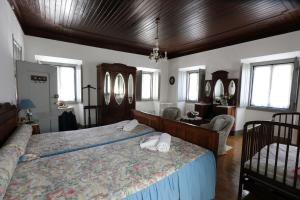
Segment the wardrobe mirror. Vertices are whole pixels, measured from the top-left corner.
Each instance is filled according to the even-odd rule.
[[[107,106],[110,102],[111,92],[111,82],[110,75],[107,71],[105,74],[104,81],[104,97],[105,103]]]
[[[228,94],[231,96],[235,95],[236,87],[235,82],[232,80],[231,80],[228,87]]]
[[[222,96],[224,96],[224,87],[223,83],[219,78],[215,84],[214,91],[214,99],[221,99]]]
[[[133,90],[134,86],[132,73],[131,75],[130,73],[128,80],[128,100],[130,105],[133,101],[133,100],[134,91],[133,93],[134,88]]]
[[[211,86],[210,82],[206,82],[205,89],[205,96],[208,97],[210,96],[211,90]]]
[[[118,73],[115,79],[114,86],[114,93],[115,99],[118,105],[119,103],[119,106],[122,102],[124,98],[125,94],[125,82],[123,77],[122,74]]]

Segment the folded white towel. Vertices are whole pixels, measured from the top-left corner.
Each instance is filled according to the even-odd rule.
[[[135,119],[133,120],[132,120],[128,123],[125,125],[124,124],[123,131],[129,132],[133,130],[138,124],[139,126],[139,122]]]
[[[171,140],[171,135],[167,134],[168,133],[163,133],[162,135],[161,133],[159,140],[157,144],[157,150],[161,152],[168,152],[170,148]]]
[[[145,148],[149,149],[150,150],[157,150],[157,148],[156,147],[160,137],[159,135],[154,135],[156,136],[151,136],[141,141],[140,146],[142,149]]]

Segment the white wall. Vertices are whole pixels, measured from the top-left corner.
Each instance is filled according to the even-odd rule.
[[[206,79],[211,79],[211,73],[217,70],[224,70],[229,71],[229,77],[234,78],[239,78],[240,75],[241,59],[288,52],[296,51],[300,51],[300,31],[298,31],[289,33],[267,38],[230,46],[209,51],[194,54],[169,60],[169,76],[175,76],[177,80],[178,68],[187,67],[198,65],[206,65]],[[238,108],[236,130],[240,130],[245,122],[251,120],[270,120],[273,113],[260,111],[248,110]],[[177,81],[173,86],[169,85],[168,93],[169,101],[177,102]],[[298,109],[300,112],[300,105],[298,101]]]
[[[41,38],[29,36],[24,35],[25,53],[25,61],[35,62],[35,55],[42,55],[75,59],[83,60],[82,74],[83,72],[83,87],[90,83],[92,86],[96,86],[97,77],[96,72],[96,65],[103,63],[122,63],[130,66],[139,67],[144,67],[160,69],[161,71],[161,85],[160,96],[162,101],[165,101],[167,98],[167,90],[168,64],[163,62],[158,64],[150,62],[147,56],[140,55],[129,53],[122,52],[99,48],[76,44]],[[137,109],[148,111],[155,111],[154,102],[137,102]],[[91,99],[91,104],[96,104],[97,98],[96,92],[92,92]],[[87,103],[87,95],[84,91],[84,102]]]
[[[14,34],[15,39],[23,48],[23,32],[7,0],[0,0],[0,95],[0,101],[1,103],[5,102],[9,102],[15,104],[16,102],[16,82],[14,74],[14,69],[15,69],[13,61],[13,44],[12,39]]]

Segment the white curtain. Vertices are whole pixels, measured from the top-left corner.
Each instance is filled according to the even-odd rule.
[[[186,92],[187,72],[185,71],[179,71],[178,74],[178,101],[185,101],[186,99]]]
[[[153,90],[153,100],[159,100],[159,82],[160,72],[154,72],[153,75],[153,88],[152,86]]]
[[[241,81],[240,101],[240,107],[244,107],[248,106],[249,97],[250,89],[250,84],[251,72],[251,68],[250,64],[246,63],[245,62],[242,66]]]

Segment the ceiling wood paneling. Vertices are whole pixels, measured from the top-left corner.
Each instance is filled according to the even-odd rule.
[[[25,34],[105,48],[122,51],[148,55],[154,45],[155,31],[155,19],[160,16],[160,47],[168,52],[169,58],[172,58],[244,42],[293,31],[300,29],[300,1],[294,0],[231,0],[216,1],[208,0],[21,0],[10,0]]]

